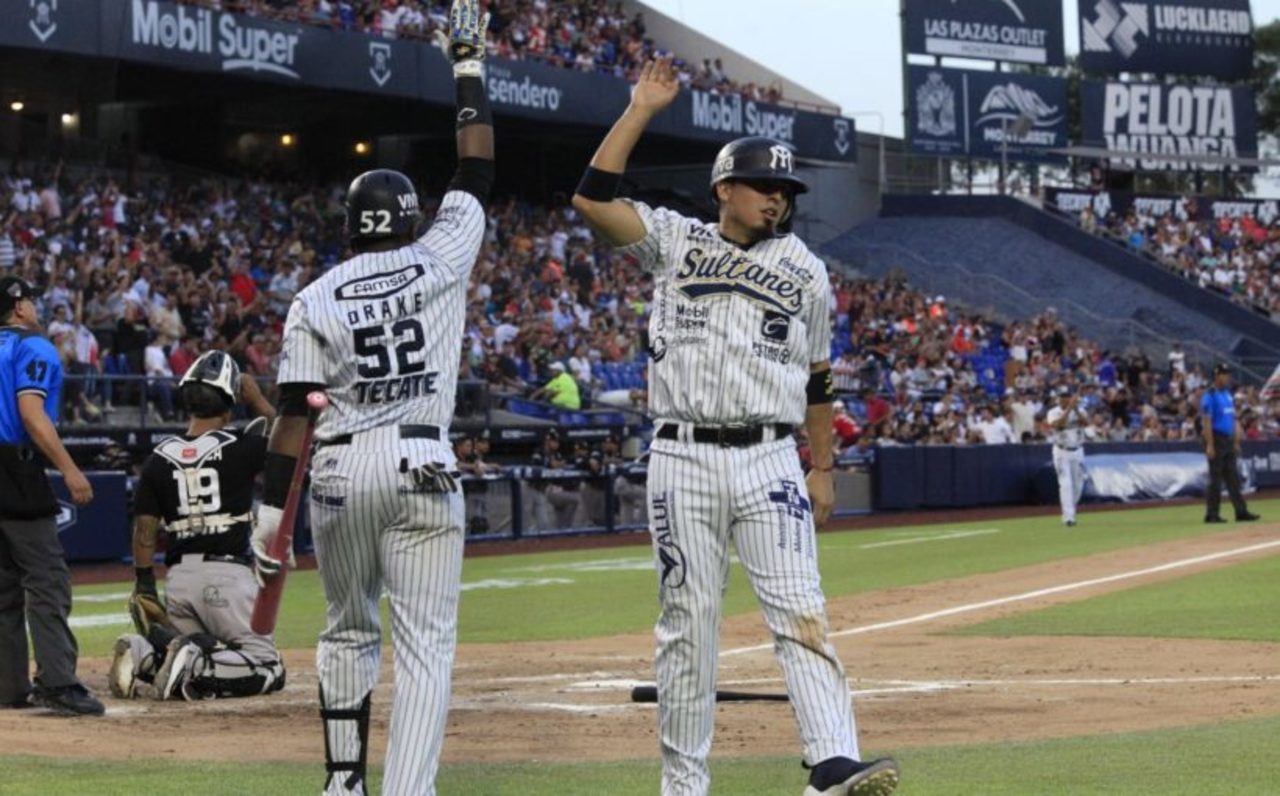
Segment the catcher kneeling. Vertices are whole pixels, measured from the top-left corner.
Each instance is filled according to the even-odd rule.
[[[255,477],[263,470],[266,452],[266,424],[275,413],[251,377],[241,375],[235,361],[223,351],[209,351],[192,364],[179,385],[179,397],[191,417],[185,434],[164,439],[144,463],[136,492],[133,543],[136,583],[128,605],[137,631],[117,638],[109,678],[111,692],[122,699],[137,696],[143,683],[150,685],[156,698],[193,700],[263,694],[282,689],[286,674],[272,638],[254,633],[249,625],[257,588],[249,550]],[[157,533],[162,524],[170,536],[165,556],[167,578],[164,604],[159,599],[153,567]],[[240,398],[259,416],[242,432],[230,426],[232,410]]]

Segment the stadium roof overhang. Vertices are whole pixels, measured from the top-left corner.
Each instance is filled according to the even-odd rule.
[[[1240,157],[1232,157],[1220,155],[1136,152],[1127,150],[1114,150],[1103,147],[1079,146],[1069,146],[1048,151],[1055,154],[1099,160],[1146,161],[1174,162],[1208,166],[1246,168],[1261,168],[1280,167],[1280,160],[1260,158]]]

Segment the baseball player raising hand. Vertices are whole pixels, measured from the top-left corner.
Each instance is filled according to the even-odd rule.
[[[330,402],[316,425],[310,506],[317,560],[329,611],[317,653],[329,794],[364,793],[370,696],[379,675],[382,637],[378,603],[384,587],[389,595],[395,662],[395,683],[384,780],[386,794],[433,795],[451,687],[463,541],[463,498],[455,482],[455,458],[449,440],[469,277],[483,240],[486,201],[493,181],[493,130],[483,82],[486,21],[475,0],[454,0],[450,13],[451,51],[456,81],[458,167],[429,231],[419,230],[418,195],[407,176],[387,169],[363,173],[351,183],[346,202],[348,235],[354,255],[298,294],[288,312],[280,373],[281,413],[270,439],[263,507],[254,531],[255,556],[263,577],[272,577],[282,564],[265,554],[279,526],[291,476],[305,434],[308,392],[326,390]]]
[[[657,423],[648,472],[649,519],[659,578],[657,681],[664,796],[703,796],[710,786],[707,758],[712,736],[721,608],[732,542],[763,607],[800,730],[805,764],[812,769],[806,795],[888,794],[897,786],[898,769],[891,759],[860,763],[846,676],[830,642],[816,556],[814,525],[824,523],[832,507],[832,398],[829,366],[831,293],[826,268],[789,229],[797,196],[808,188],[794,170],[792,150],[780,142],[763,138],[741,138],[724,146],[712,167],[711,186],[720,221],[709,225],[666,209],[615,198],[628,158],[651,118],[673,102],[680,88],[668,57],[645,65],[631,102],[597,150],[572,202],[592,227],[654,274],[649,404]],[[811,442],[813,469],[805,479],[791,434],[803,422]]]

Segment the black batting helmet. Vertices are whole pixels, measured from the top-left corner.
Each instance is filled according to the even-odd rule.
[[[412,237],[420,214],[416,189],[408,177],[396,170],[378,169],[359,174],[350,184],[345,204],[347,232],[351,242],[391,237]]]
[[[200,418],[217,417],[231,410],[235,405],[239,390],[240,370],[234,359],[223,351],[214,350],[201,355],[184,374],[179,384],[179,396],[182,406],[194,416]]]
[[[743,137],[730,142],[720,150],[713,165],[710,186],[713,200],[716,199],[715,186],[722,181],[735,179],[748,180],[767,180],[785,183],[791,188],[791,198],[788,209],[779,226],[785,229],[795,207],[794,196],[809,191],[807,183],[794,173],[794,152],[790,146],[778,140],[765,137]]]

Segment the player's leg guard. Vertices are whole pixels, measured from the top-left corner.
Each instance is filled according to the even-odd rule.
[[[331,786],[336,782],[344,792],[364,793],[364,782],[366,774],[368,729],[371,701],[371,695],[367,694],[357,708],[344,710],[327,708],[323,687],[320,688],[321,717],[324,723],[324,736],[326,767],[325,793],[332,793]],[[352,728],[355,732],[356,749],[351,751]],[[346,753],[336,747],[346,747]],[[343,759],[334,759],[341,754]],[[349,725],[354,722],[354,728]]]
[[[189,700],[255,696],[281,690],[285,684],[285,673],[283,662],[278,659],[263,661],[255,660],[239,650],[220,645],[213,652],[204,654],[193,666],[189,676],[182,688],[183,697]]]

